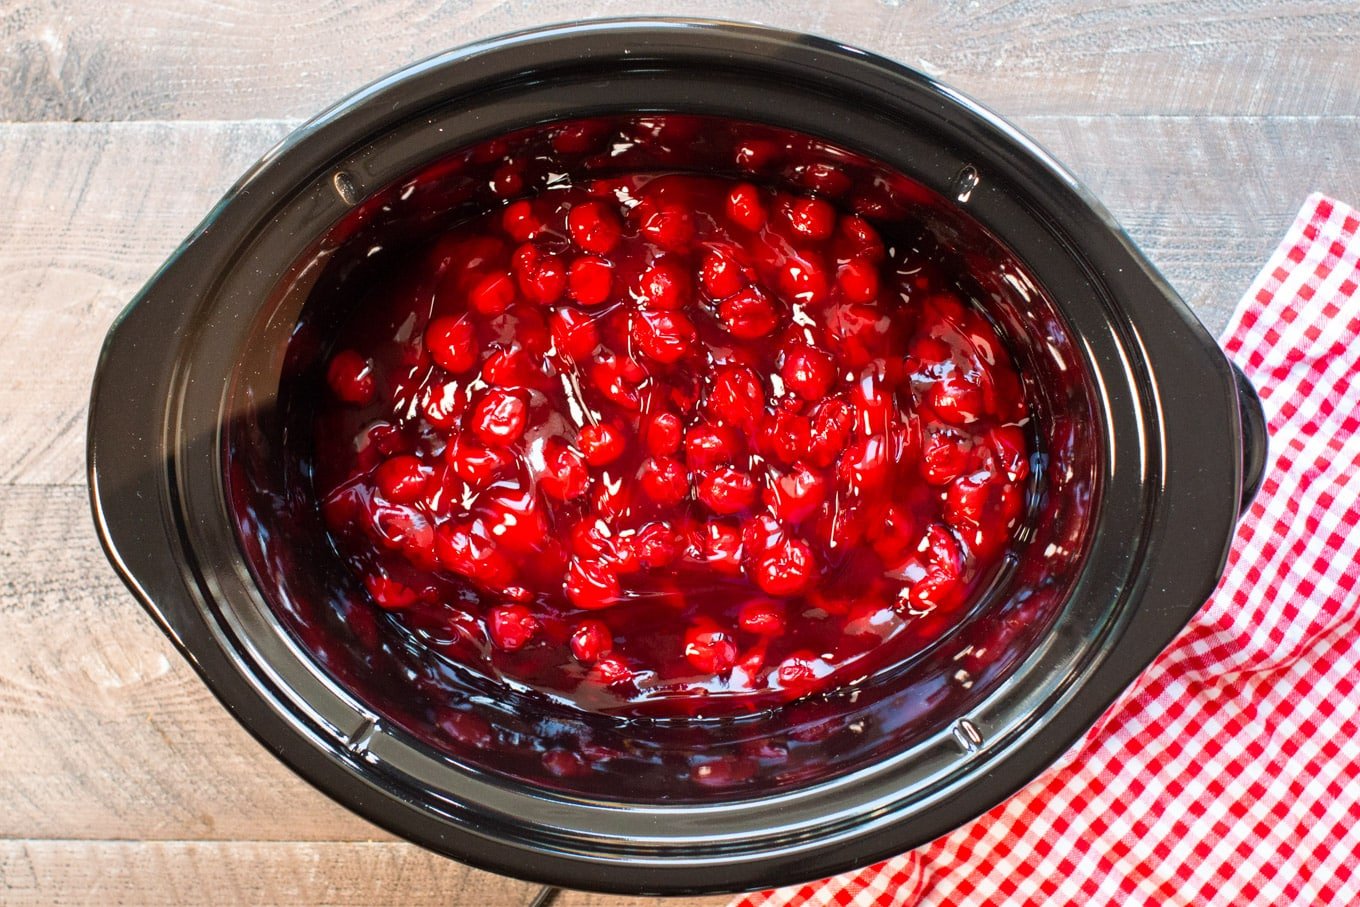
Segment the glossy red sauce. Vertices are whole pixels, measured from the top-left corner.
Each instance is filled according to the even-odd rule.
[[[389,261],[331,347],[315,419],[314,483],[332,545],[378,606],[424,645],[457,663],[593,711],[664,716],[741,713],[859,682],[928,648],[957,628],[1005,553],[1023,514],[1032,453],[1028,410],[1016,369],[991,323],[960,292],[955,263],[910,235],[888,236],[812,188],[796,192],[716,177],[651,172],[553,185],[526,198],[513,166],[494,173],[490,189],[508,201]]]

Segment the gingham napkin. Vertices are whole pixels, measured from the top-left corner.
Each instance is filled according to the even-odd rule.
[[[1017,795],[970,824],[909,854],[822,882],[738,898],[732,907],[781,907],[794,904],[848,905],[1360,905],[1360,447],[1360,212],[1314,194],[1238,307],[1222,344],[1259,390],[1269,422],[1271,460],[1261,492],[1238,528],[1225,576],[1212,598],[1175,641],[1062,759]]]

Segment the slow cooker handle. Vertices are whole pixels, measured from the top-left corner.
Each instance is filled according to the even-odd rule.
[[[1236,379],[1241,420],[1242,442],[1242,489],[1239,516],[1245,513],[1261,486],[1267,462],[1268,434],[1266,419],[1258,393],[1244,373],[1234,364],[1232,368]]]

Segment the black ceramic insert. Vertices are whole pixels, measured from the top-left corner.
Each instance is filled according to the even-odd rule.
[[[302,776],[367,818],[439,852],[501,872],[576,888],[666,893],[748,889],[815,878],[880,859],[933,839],[999,802],[1041,771],[1082,732],[1191,617],[1216,584],[1239,511],[1259,483],[1265,439],[1259,403],[1188,310],[1106,214],[1039,148],[984,109],[917,73],[850,48],[782,32],[718,23],[615,21],[546,29],[482,43],[416,65],[361,91],[300,129],[247,174],[129,307],[109,334],[96,378],[90,419],[90,487],[99,534],[118,572],[235,716]],[[762,124],[813,136],[896,169],[940,199],[937,229],[1004,265],[989,308],[1029,372],[1044,420],[1049,467],[1034,493],[1027,552],[950,649],[901,671],[859,702],[836,700],[792,706],[746,726],[628,728],[456,677],[460,707],[480,709],[501,743],[487,752],[442,735],[410,683],[375,682],[372,656],[344,639],[342,617],[355,590],[321,543],[302,460],[288,454],[289,381],[304,381],[324,351],[324,330],[309,356],[307,338],[344,300],[343,273],[365,240],[428,227],[400,204],[405,185],[440,186],[430,168],[490,138],[569,119],[671,112]],[[808,759],[803,771],[713,787],[688,783],[694,762],[730,763],[745,742],[802,731]],[[579,745],[585,732],[635,750],[612,770],[567,782],[535,770],[543,746]],[[1006,618],[1020,623],[1009,655],[957,695],[939,694],[945,664]],[[418,673],[425,660],[387,661]]]

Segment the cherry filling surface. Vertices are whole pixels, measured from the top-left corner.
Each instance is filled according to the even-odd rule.
[[[413,172],[401,144],[376,145],[354,176],[386,181],[342,215],[314,201],[335,190],[329,173],[312,199],[318,236],[260,309],[224,402],[223,481],[244,561],[274,617],[318,670],[378,720],[376,755],[389,734],[433,759],[513,782],[616,801],[726,800],[807,786],[930,746],[957,747],[953,721],[978,714],[1039,644],[1080,578],[1102,466],[1097,396],[1065,317],[1016,256],[958,205],[880,162],[813,136],[737,120],[672,115],[614,116],[542,124],[441,153]]]
[[[1029,408],[1008,349],[957,278],[960,265],[910,221],[889,232],[837,200],[831,167],[796,190],[734,178],[656,171],[557,182],[525,196],[523,174],[511,163],[495,170],[489,187],[504,202],[387,261],[331,344],[314,422],[314,484],[330,541],[376,605],[424,647],[487,676],[594,711],[656,716],[740,714],[854,684],[925,651],[957,628],[1001,564],[1025,511],[1034,451]]]

